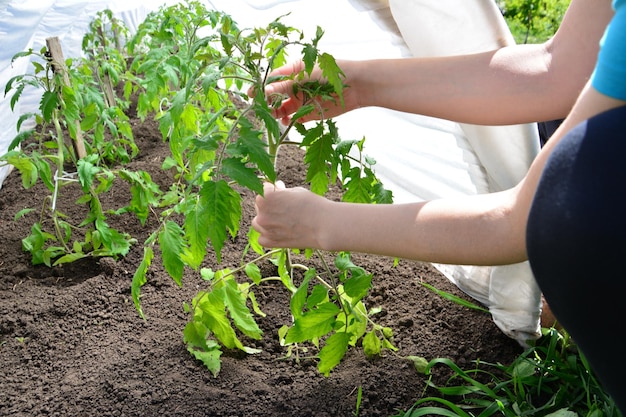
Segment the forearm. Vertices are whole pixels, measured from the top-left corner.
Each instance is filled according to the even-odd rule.
[[[573,0],[555,36],[542,45],[514,45],[494,51],[462,56],[368,61],[364,64],[356,62],[342,62],[350,85],[356,89],[357,107],[376,106],[474,124],[513,124],[563,118],[567,115],[592,72],[597,56],[599,40],[613,14],[610,1]]]
[[[586,77],[578,76],[579,89],[563,85],[574,82],[571,77],[566,79],[556,77],[550,71],[550,61],[544,45],[524,45],[478,54],[452,57],[399,59],[386,62],[382,60],[370,61],[365,65],[345,63],[352,82],[357,87],[360,107],[375,106],[441,118],[465,123],[494,125],[522,123],[560,118],[566,115]]]
[[[511,50],[507,48],[480,54],[451,57],[399,59],[385,62],[381,60],[371,61],[365,66],[357,66],[354,71],[354,85],[368,86],[359,90],[360,107],[374,106],[447,119],[465,123],[497,125],[502,124],[512,124],[540,120],[547,114],[551,116],[566,115],[567,99],[562,96],[563,102],[558,106],[557,100],[550,100],[548,64],[541,60],[541,45],[527,45]]]
[[[508,208],[510,199],[513,194],[508,192],[451,199],[444,199],[418,203],[386,205],[369,205],[328,202],[321,223],[314,227],[317,245],[321,249],[333,251],[344,250],[404,258],[430,262],[479,265],[508,264],[523,261],[526,256],[523,235],[516,227]]]

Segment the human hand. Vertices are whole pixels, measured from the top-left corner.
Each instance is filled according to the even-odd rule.
[[[319,241],[319,235],[325,211],[324,206],[329,201],[301,187],[287,189],[282,182],[278,181],[275,185],[270,183],[264,184],[264,195],[256,197],[255,206],[257,214],[252,221],[253,228],[260,234],[259,242],[262,246],[270,248],[314,248],[321,249]]]
[[[300,80],[296,79],[298,74],[304,73],[305,65],[303,61],[299,60],[278,68],[271,72],[269,76],[287,78],[270,83],[265,87],[265,94],[270,103],[277,103],[273,112],[274,117],[280,120],[285,125],[292,123],[292,117],[304,104],[314,104],[316,110],[296,120],[301,123],[335,117],[355,108],[354,92],[347,86],[343,92],[343,105],[335,94],[330,97],[308,97],[298,88],[298,84],[310,82],[328,83],[319,67],[315,67],[311,73]]]

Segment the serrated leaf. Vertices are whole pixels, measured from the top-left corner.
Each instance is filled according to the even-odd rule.
[[[319,139],[312,143],[307,147],[304,160],[308,167],[306,178],[311,184],[311,191],[318,194],[322,195],[328,190],[328,176],[329,170],[328,163],[332,160],[333,150],[333,143],[332,138],[328,135],[322,135]]]
[[[344,105],[343,90],[343,82],[341,77],[345,75],[344,74],[336,63],[336,62],[333,56],[327,53],[322,53],[318,58],[318,62],[323,75],[328,81],[332,85],[335,92],[339,97],[341,104]]]
[[[220,357],[222,353],[217,344],[216,347],[210,350],[206,351],[197,350],[197,349],[188,348],[188,350],[197,360],[201,361],[204,365],[211,373],[213,377],[217,377],[221,369],[221,362]]]
[[[185,246],[183,237],[184,233],[181,227],[176,223],[172,221],[167,221],[159,234],[158,239],[161,251],[163,263],[164,267],[170,275],[179,286],[182,286],[182,281],[184,266],[184,264],[180,256]]]
[[[310,75],[314,68],[318,53],[317,48],[310,44],[305,44],[302,51],[302,58],[305,65],[305,72]]]
[[[330,182],[328,177],[324,171],[318,171],[311,175],[307,178],[310,184],[310,190],[315,193],[319,195],[324,195],[328,191]],[[311,169],[311,166],[308,167]]]
[[[335,304],[329,303],[325,303],[312,310],[308,311],[295,320],[294,318],[294,325],[289,330],[286,337],[286,343],[298,343],[324,336],[332,331],[336,320],[336,316],[340,310]]]
[[[38,170],[35,164],[28,158],[23,156],[22,152],[16,151],[11,151],[3,156],[3,157],[8,163],[12,165],[20,172],[22,179],[22,184],[25,189],[29,189],[36,183],[38,176]]]
[[[304,105],[306,106],[302,106],[293,114],[292,118],[295,120],[298,120],[303,117],[311,113],[315,110],[315,106],[313,105]]]
[[[127,236],[112,228],[103,220],[101,209],[97,203],[99,203],[98,199],[92,199],[91,203],[92,209],[98,211],[95,223],[96,229],[104,246],[109,251],[108,256],[113,256],[120,255],[125,256],[130,249],[131,241]],[[88,217],[83,224],[90,219]],[[94,205],[99,208],[94,209]]]
[[[329,300],[329,291],[327,287],[323,285],[319,284],[314,286],[307,300],[307,304],[310,309]]]
[[[235,281],[230,279],[222,289],[224,292],[223,300],[233,321],[238,329],[247,336],[253,339],[258,340],[262,337],[262,331],[258,326],[246,304],[247,296],[241,292],[239,290]]]
[[[140,292],[141,288],[147,281],[146,275],[154,257],[154,253],[151,247],[146,246],[144,249],[144,253],[143,258],[139,266],[135,272],[132,279],[131,288],[131,293],[134,304],[136,309],[141,317],[145,319],[145,317],[140,304]]]
[[[26,85],[24,84],[19,84],[10,100],[10,107],[13,112],[15,109],[15,105],[18,101],[22,94]]]
[[[374,184],[373,190],[374,200],[373,202],[377,204],[393,204],[393,192],[384,188],[383,184],[379,183]]]
[[[208,230],[209,239],[215,251],[218,262],[221,262],[221,252],[227,237],[227,231],[233,236],[238,232],[241,215],[241,196],[235,191],[225,181],[221,180],[217,182],[206,182],[201,189],[199,194],[208,214],[207,221],[204,225]]]
[[[242,120],[238,139],[235,146],[239,155],[249,158],[250,161],[255,164],[262,173],[271,181],[275,180],[276,176],[274,166],[272,159],[268,153],[267,145],[261,138],[261,132],[253,129],[249,121],[243,121]]]
[[[225,305],[221,298],[221,293],[211,292],[204,296],[197,306],[201,313],[202,321],[221,343],[227,348],[232,349],[237,348],[243,350],[244,348],[242,344],[237,337],[235,332],[226,314]],[[197,297],[201,297],[200,293]]]
[[[40,110],[45,121],[49,123],[52,121],[52,117],[54,112],[58,107],[59,103],[59,98],[57,94],[53,92],[49,91],[45,91],[42,95],[40,103]]]
[[[206,254],[206,249],[209,237],[209,229],[207,226],[210,220],[210,214],[208,208],[204,205],[204,201],[199,196],[194,200],[195,204],[188,206],[183,227],[184,228],[188,244],[184,253],[183,258],[191,268],[196,269],[199,267]]]
[[[205,350],[209,350],[209,346],[207,343],[207,337],[210,332],[203,323],[198,321],[193,320],[187,323],[183,331],[183,342],[187,344],[189,348],[192,347],[199,348]]]
[[[351,180],[344,184],[345,191],[342,197],[342,202],[363,203],[371,203],[370,187],[367,179],[356,176],[351,178]]]
[[[223,161],[222,168],[222,172],[242,186],[253,191],[258,194],[263,194],[263,184],[261,180],[257,175],[255,170],[249,167],[238,158],[234,157],[232,158],[228,158]]]
[[[93,184],[94,177],[100,172],[100,168],[96,166],[87,159],[82,157],[77,163],[78,173],[78,177],[82,188],[84,192],[89,192],[89,191]]]
[[[353,273],[353,275],[343,283],[345,293],[355,302],[360,300],[366,296],[371,287],[372,278],[371,274],[364,273],[356,274]]]
[[[320,361],[318,365],[318,371],[324,375],[329,376],[331,370],[339,364],[345,355],[348,349],[350,339],[352,335],[349,333],[342,333],[335,333],[327,339],[325,345],[319,353],[319,357]]]
[[[158,197],[161,193],[158,185],[153,182],[150,174],[144,171],[133,172],[124,169],[119,171],[119,175],[131,185],[130,189],[131,193],[131,200],[127,208],[132,212],[136,214],[142,225],[144,225],[150,212],[150,205],[158,205]]]

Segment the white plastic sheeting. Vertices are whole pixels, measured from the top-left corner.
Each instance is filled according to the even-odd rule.
[[[263,26],[281,15],[283,23],[299,28],[311,39],[318,25],[326,32],[319,47],[338,58],[358,59],[448,55],[484,51],[510,44],[513,40],[493,0],[204,0],[205,5],[230,14],[241,27]],[[536,125],[494,127],[459,124],[448,121],[376,108],[364,108],[335,118],[344,139],[366,137],[365,152],[378,161],[375,170],[387,188],[393,190],[396,202],[403,202],[497,191],[513,186],[522,178],[539,149]],[[133,31],[149,11],[176,1],[157,2],[134,0],[86,1],[56,0],[0,0],[0,87],[3,91],[8,78],[29,71],[29,59],[19,59],[11,65],[11,58],[15,53],[29,49],[39,50],[50,36],[59,36],[66,57],[79,57],[82,38],[89,23],[98,11],[110,8]],[[498,267],[482,267],[435,265],[456,285],[489,308],[495,322],[504,333],[522,343],[539,335],[540,295],[527,263]],[[21,98],[15,113],[10,112],[8,97],[0,97],[0,153],[4,152],[16,134],[15,127],[19,115],[36,109],[39,98],[35,91]],[[0,168],[0,186],[8,171],[8,167]]]

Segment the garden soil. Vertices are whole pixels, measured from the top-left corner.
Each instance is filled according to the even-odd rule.
[[[143,255],[141,244],[149,231],[130,215],[119,216],[110,225],[137,237],[138,242],[124,259],[91,259],[53,268],[31,265],[29,254],[22,251],[20,243],[39,214],[33,213],[15,222],[15,213],[27,207],[40,208],[47,191],[40,185],[24,191],[19,174],[14,170],[6,179],[0,192],[0,306],[0,416],[259,416],[353,416],[357,410],[358,390],[363,390],[358,416],[391,416],[409,408],[417,399],[438,393],[427,385],[428,377],[419,373],[405,357],[411,355],[427,358],[448,357],[464,369],[474,369],[476,361],[509,364],[523,349],[495,326],[489,314],[464,307],[440,297],[421,284],[425,283],[470,300],[429,264],[402,260],[395,266],[392,258],[353,254],[353,261],[373,274],[373,288],[365,300],[367,306],[382,308],[375,320],[394,329],[397,352],[386,351],[382,357],[367,358],[360,347],[349,350],[344,360],[326,378],[317,371],[313,345],[305,354],[287,356],[288,351],[278,342],[277,329],[291,322],[287,291],[278,283],[268,283],[254,289],[261,309],[267,316],[256,318],[265,335],[260,341],[243,340],[248,345],[263,350],[254,355],[225,350],[219,375],[215,377],[187,352],[181,333],[189,317],[182,307],[205,285],[196,271],[187,271],[181,288],[164,271],[156,254],[140,299],[147,319],[140,319],[130,296],[131,279]],[[147,170],[164,188],[173,178],[159,167],[169,151],[154,121],[141,122],[133,121],[134,133],[141,153],[127,168]],[[246,242],[245,236],[254,213],[252,193],[244,193],[244,216],[239,237],[231,239],[223,251],[220,265],[211,252],[204,266],[216,269],[239,265]],[[303,185],[305,176],[301,149],[286,146],[279,152],[279,177],[289,186]],[[130,196],[122,183],[103,201],[104,207],[117,208]],[[63,187],[61,209],[67,213],[83,208],[74,204],[76,187]],[[435,367],[432,381],[443,385],[450,374],[446,368]],[[272,263],[261,266],[266,275],[274,273]]]

